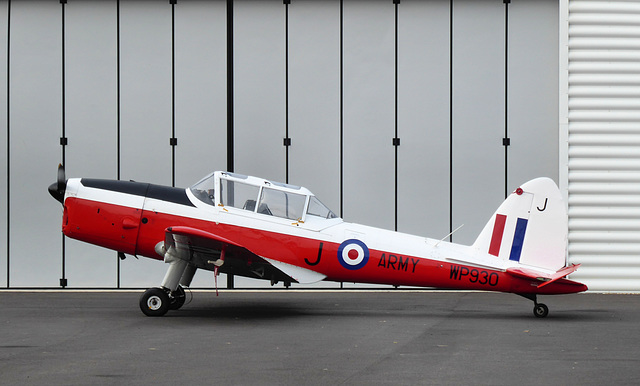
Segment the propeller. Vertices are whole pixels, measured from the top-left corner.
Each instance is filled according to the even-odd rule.
[[[64,166],[61,164],[59,164],[57,172],[57,179],[56,183],[51,184],[48,188],[49,193],[57,200],[62,203],[64,203],[64,198],[66,187],[66,182]]]

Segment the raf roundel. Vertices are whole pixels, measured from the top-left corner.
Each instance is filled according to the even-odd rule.
[[[354,239],[350,239],[345,241],[339,246],[337,254],[340,264],[345,268],[351,270],[356,270],[365,266],[369,258],[369,249],[362,241]]]

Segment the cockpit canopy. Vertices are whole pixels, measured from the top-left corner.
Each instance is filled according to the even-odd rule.
[[[296,221],[303,221],[309,216],[324,219],[339,218],[306,188],[296,186],[228,172],[214,172],[201,180],[189,188],[194,197],[208,205],[230,207],[236,208],[256,213],[278,217]]]

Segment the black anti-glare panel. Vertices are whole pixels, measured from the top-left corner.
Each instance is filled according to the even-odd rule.
[[[190,206],[194,206],[186,194],[185,189],[180,188],[176,188],[139,182],[101,179],[95,179],[83,178],[81,181],[82,185],[88,187],[141,196],[170,202],[182,205]]]

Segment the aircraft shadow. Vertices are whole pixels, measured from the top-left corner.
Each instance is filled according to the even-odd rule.
[[[224,320],[236,320],[240,319],[245,320],[267,320],[299,317],[311,315],[311,313],[298,308],[285,305],[275,304],[246,304],[219,305],[190,307],[187,305],[179,311],[171,311],[164,317],[204,318]]]
[[[510,307],[499,310],[492,309],[478,310],[432,309],[419,310],[375,309],[358,309],[315,307],[311,305],[306,307],[282,303],[241,303],[237,304],[231,304],[203,306],[187,306],[177,311],[171,311],[164,317],[179,318],[198,318],[216,320],[269,320],[316,317],[348,318],[361,317],[384,318],[394,317],[428,319],[435,319],[446,318],[454,320],[534,320],[554,322],[588,322],[609,320],[613,311],[598,309],[568,310],[559,309],[551,311],[548,317],[541,319],[535,318],[531,311],[515,309]]]

